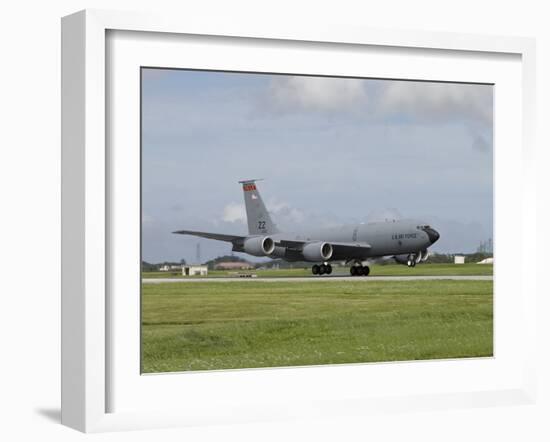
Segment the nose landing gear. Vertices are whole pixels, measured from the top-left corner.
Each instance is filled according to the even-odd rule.
[[[321,275],[325,274],[330,275],[332,272],[332,266],[329,264],[324,263],[320,265],[316,264],[312,266],[312,274],[315,275]]]

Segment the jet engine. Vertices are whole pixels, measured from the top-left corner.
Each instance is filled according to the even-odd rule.
[[[332,255],[333,251],[331,244],[324,242],[311,242],[304,245],[302,249],[302,255],[306,261],[317,262],[326,261],[330,259]]]
[[[244,240],[243,248],[245,252],[251,255],[258,256],[267,256],[272,254],[275,249],[275,244],[272,238],[265,236],[266,237],[258,236],[254,236],[256,237],[251,237]]]
[[[272,258],[284,258],[288,260],[290,260],[290,258],[292,257],[288,256],[287,247],[275,246],[274,251],[271,255]]]

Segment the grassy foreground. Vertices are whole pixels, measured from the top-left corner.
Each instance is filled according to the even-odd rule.
[[[324,282],[267,282],[255,281],[142,284],[142,372],[153,372],[287,366],[423,359],[491,356],[493,352],[493,281],[328,281]]]
[[[446,275],[444,276],[467,275],[475,276],[482,275],[493,275],[493,264],[484,264],[484,265],[472,263],[456,265],[454,264],[424,264],[424,263],[412,268],[398,264],[376,265],[370,266],[371,270],[370,276],[431,276]],[[296,277],[311,276],[311,268],[295,268],[293,269],[267,270],[233,271],[211,270],[208,274],[208,278],[234,276],[238,273],[250,273],[255,274],[259,277]],[[182,276],[180,272],[142,272],[143,278],[206,278],[199,276]],[[335,267],[334,274],[349,275],[349,267],[345,267],[339,268]]]

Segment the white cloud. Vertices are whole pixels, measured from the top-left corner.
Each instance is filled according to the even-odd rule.
[[[385,116],[395,114],[404,114],[412,120],[435,120],[459,118],[463,120],[474,121],[484,124],[492,124],[493,116],[492,88],[487,85],[409,81],[395,81],[322,77],[292,76],[274,76],[269,84],[268,95],[271,105],[279,111],[331,111],[350,112],[362,109],[369,115]]]
[[[384,82],[379,97],[379,105],[380,111],[387,114],[398,113],[405,113],[415,119],[442,119],[459,118],[471,121],[476,120],[481,123],[492,123],[492,92],[491,87],[483,85],[426,82],[391,81]]]
[[[246,213],[245,208],[243,204],[233,203],[229,203],[224,207],[222,216],[222,220],[228,222],[246,223]]]
[[[366,97],[364,80],[322,77],[276,76],[269,84],[269,95],[272,103],[276,108],[286,110],[296,110],[325,111],[344,110],[348,111],[364,101]]]
[[[295,226],[302,223],[306,220],[306,215],[300,210],[296,208],[291,207],[288,203],[272,199],[267,202],[266,206],[268,210],[272,216],[275,223],[281,227],[290,227]]]
[[[266,202],[266,206],[274,222],[281,228],[291,228],[306,221],[306,215],[300,210],[292,207],[287,203],[279,201],[275,199],[272,199]],[[222,221],[232,223],[239,223],[246,224],[247,220],[245,207],[244,204],[230,203],[224,207],[222,215]]]

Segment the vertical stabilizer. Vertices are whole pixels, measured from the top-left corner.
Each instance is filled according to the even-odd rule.
[[[270,234],[277,233],[278,231],[270,216],[258,191],[256,183],[257,180],[244,180],[239,182],[243,187],[244,198],[247,216],[249,234]]]

